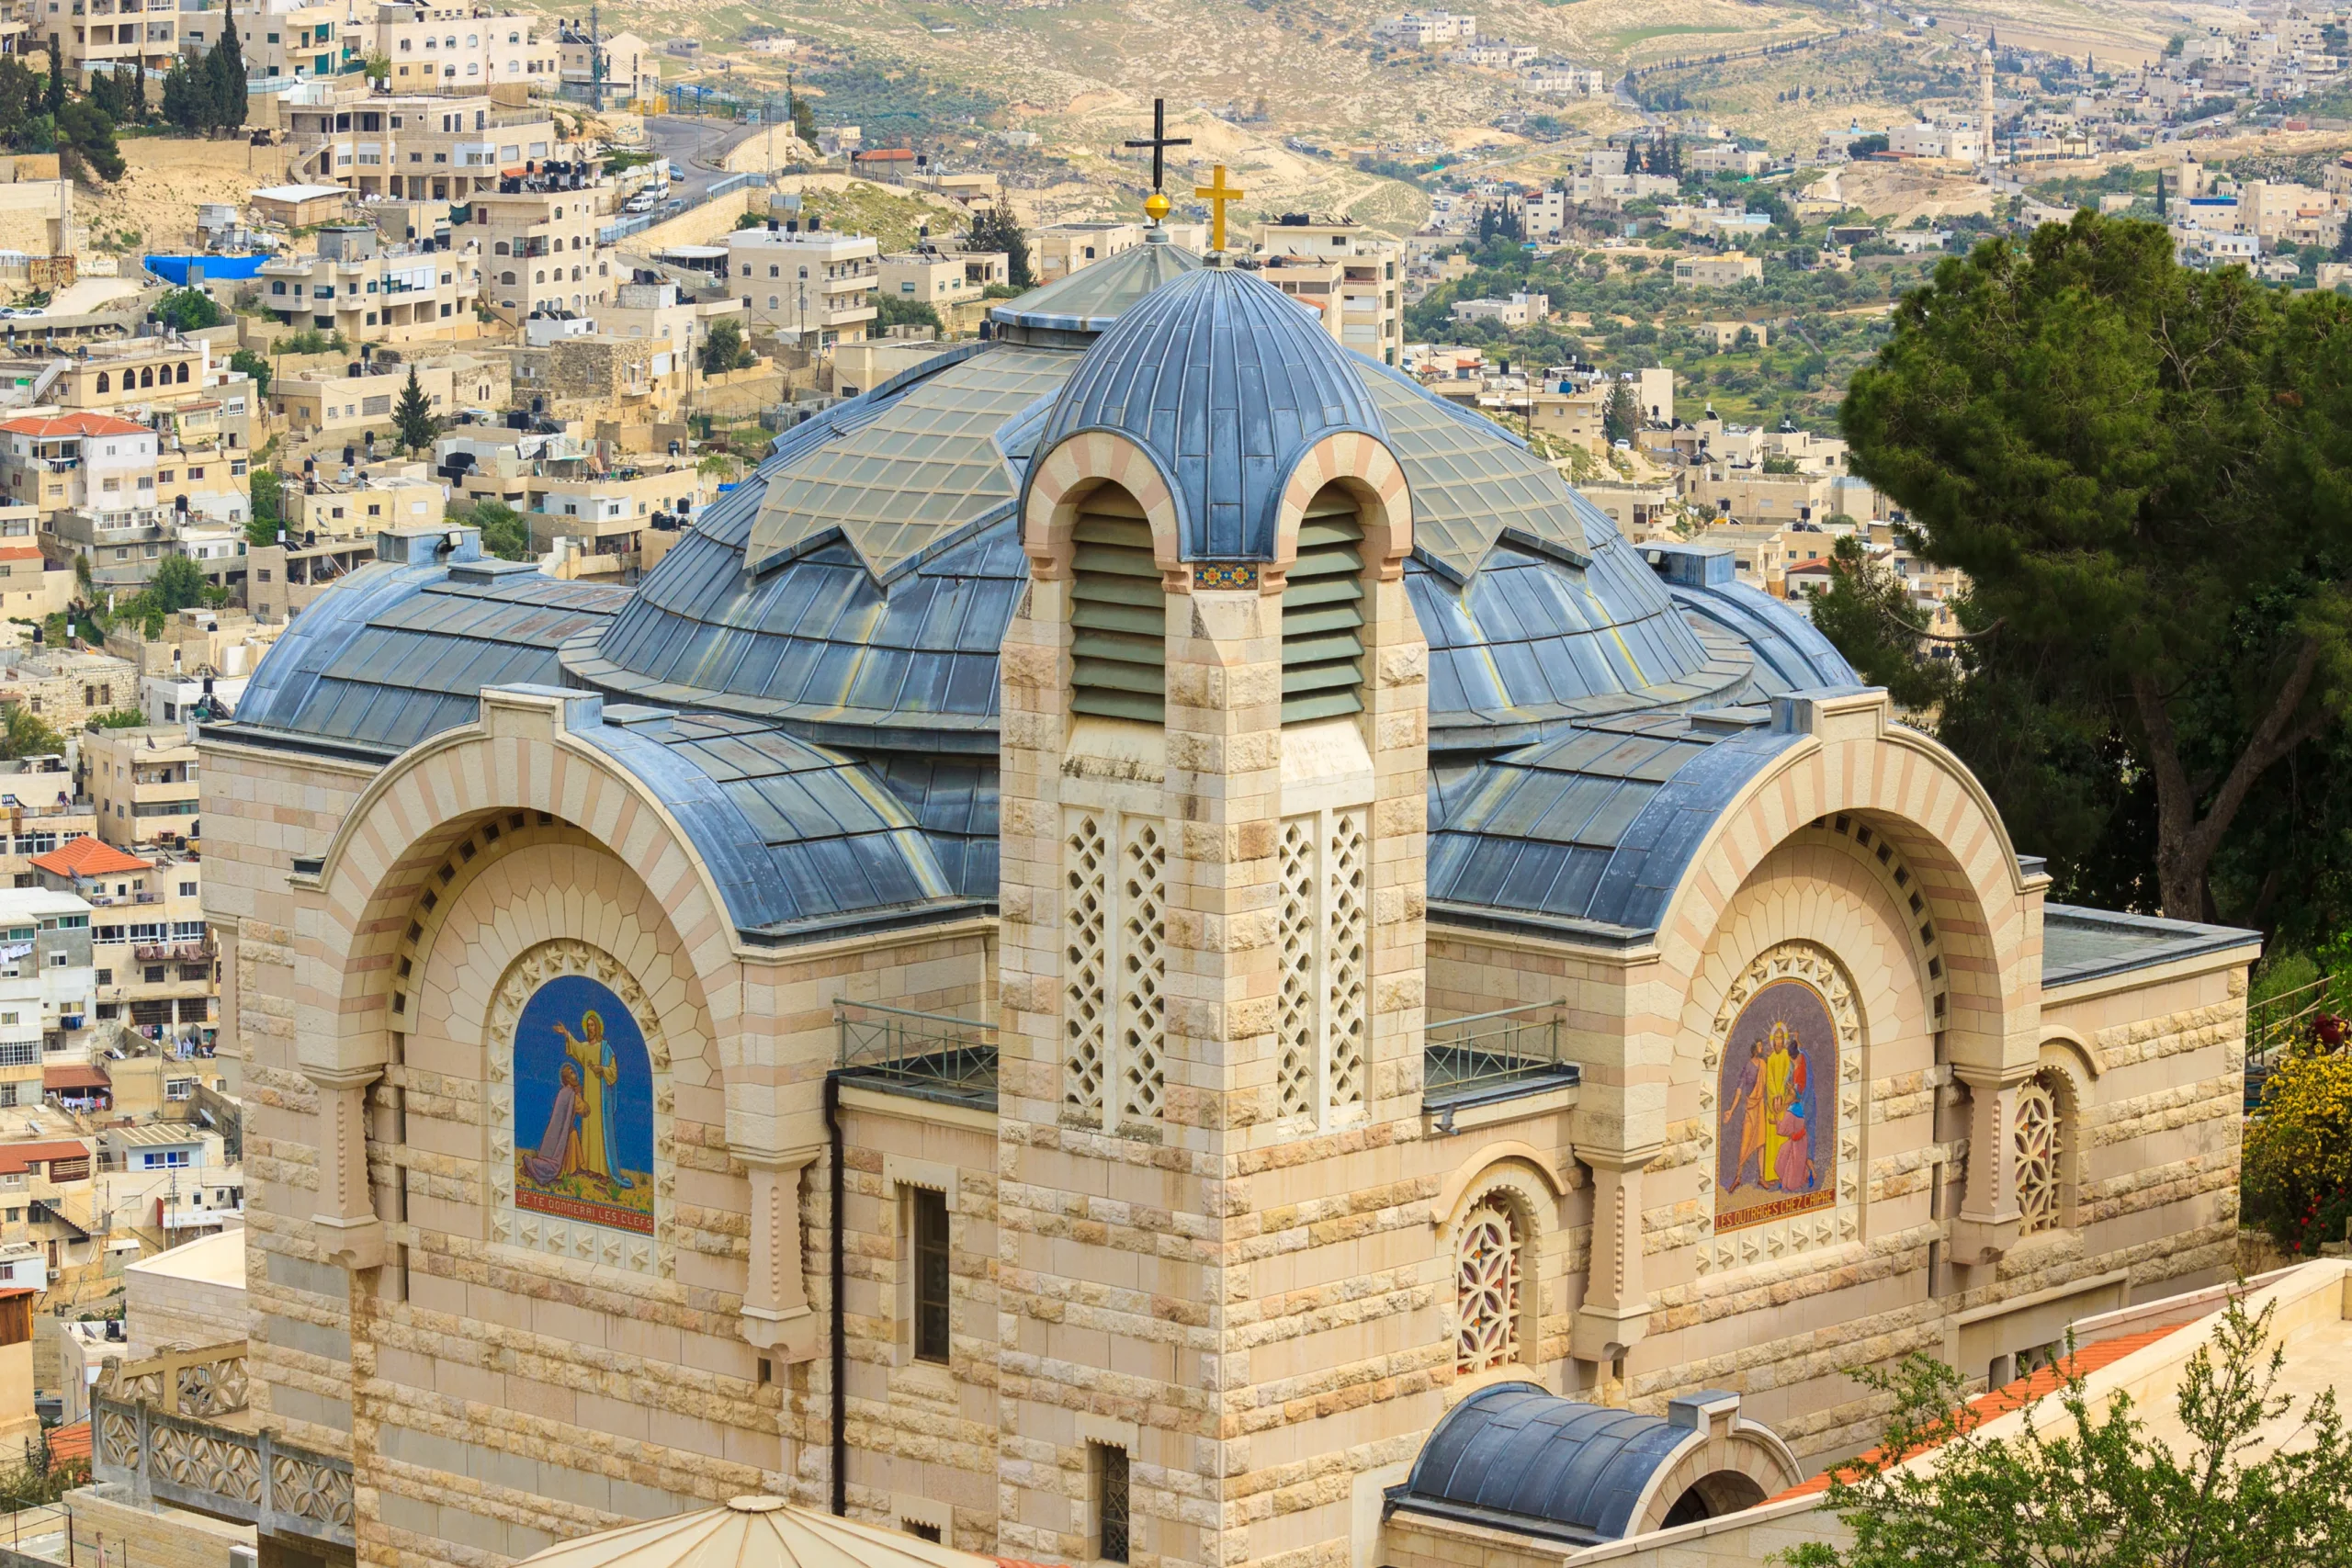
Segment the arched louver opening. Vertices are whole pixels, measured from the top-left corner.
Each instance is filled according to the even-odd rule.
[[[1323,490],[1310,504],[1300,525],[1296,558],[1288,574],[1283,597],[1281,719],[1286,723],[1361,713],[1363,643],[1362,527],[1355,503],[1339,488]]]
[[[1148,525],[1140,506],[1117,487],[1105,485],[1082,502],[1074,535],[1075,550],[1071,611],[1073,668],[1071,707],[1073,713],[1164,723],[1166,624],[1163,591]]]

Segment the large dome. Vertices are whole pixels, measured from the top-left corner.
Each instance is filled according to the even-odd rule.
[[[1192,508],[1188,555],[1263,555],[1268,479],[1244,467],[1221,476],[1186,458],[1200,446],[1171,418],[1176,389],[1193,388],[1188,407],[1258,427],[1270,475],[1294,448],[1332,429],[1367,430],[1394,451],[1412,489],[1416,544],[1408,591],[1430,649],[1432,749],[1479,753],[1529,743],[1562,726],[1635,710],[1724,705],[1792,687],[1850,682],[1852,674],[1803,621],[1762,595],[1647,558],[1516,437],[1385,367],[1337,348],[1294,303],[1258,278],[1148,245],[1053,287],[1091,286],[1071,308],[1003,313],[1008,334],[1032,325],[1046,341],[1000,339],[954,349],[786,434],[752,476],[707,513],[609,622],[578,633],[561,650],[570,678],[618,697],[762,717],[830,744],[994,755],[998,650],[1027,577],[1017,538],[1018,499],[1032,455],[1078,429],[1114,427],[1159,455]]]

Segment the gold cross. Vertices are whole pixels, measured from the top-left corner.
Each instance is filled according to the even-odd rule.
[[[1207,186],[1194,186],[1193,195],[1208,201],[1212,210],[1212,252],[1223,252],[1227,245],[1227,204],[1246,197],[1246,191],[1226,185],[1226,165],[1214,164],[1212,181]]]

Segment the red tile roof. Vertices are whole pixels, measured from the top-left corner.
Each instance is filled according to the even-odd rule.
[[[116,416],[88,412],[79,412],[59,416],[25,416],[0,423],[0,431],[40,438],[141,434],[154,434],[150,427]]]
[[[52,1463],[88,1462],[93,1459],[92,1424],[86,1419],[80,1422],[54,1428],[48,1434],[48,1445]]]
[[[58,1066],[45,1066],[42,1070],[42,1086],[44,1090],[74,1090],[111,1088],[110,1078],[104,1066],[95,1064],[68,1064]]]
[[[141,859],[105,842],[95,835],[84,835],[69,840],[55,851],[33,857],[30,863],[39,869],[60,876],[101,875],[154,869],[152,862]]]
[[[89,1145],[74,1140],[53,1140],[50,1141],[0,1145],[0,1174],[18,1174],[27,1171],[31,1165],[60,1159],[88,1158],[91,1153]]]
[[[2072,1356],[1971,1400],[1961,1407],[1965,1414],[1965,1427],[1973,1428],[2058,1391],[2065,1371],[2085,1377],[2200,1319],[2192,1319],[2083,1347]],[[1768,1500],[1777,1502],[1826,1493],[1830,1486],[1832,1472],[1826,1472]],[[1883,1450],[1874,1449],[1861,1456],[1845,1472],[1849,1480],[1860,1479],[1866,1465],[1877,1463]],[[1905,1460],[1939,1444],[1925,1444]]]

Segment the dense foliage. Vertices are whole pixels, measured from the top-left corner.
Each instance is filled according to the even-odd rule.
[[[2055,1393],[2027,1406],[2018,1432],[1987,1437],[1983,1416],[1966,1410],[1962,1380],[1950,1368],[1916,1354],[1891,1374],[1863,1369],[1850,1375],[1894,1405],[1877,1450],[1833,1472],[1826,1503],[1852,1530],[1850,1545],[1809,1540],[1787,1554],[1795,1568],[2269,1568],[2289,1564],[2341,1564],[2352,1556],[2352,1451],[2331,1388],[2297,1397],[2278,1391],[2285,1358],[2273,1338],[2273,1308],[2253,1313],[2234,1295],[2186,1366],[2174,1402],[2181,1434],[2179,1451],[2154,1436],[2122,1393],[2096,1407],[2080,1374],[2064,1367]],[[2257,1436],[2276,1422],[2294,1431],[2291,1444],[2264,1444]],[[1903,1461],[1930,1448],[1933,1455],[1911,1466]]]
[[[411,366],[404,386],[394,406],[393,416],[399,444],[414,455],[430,446],[439,433],[439,422],[432,412],[429,399],[421,387],[414,366]]]
[[[2352,1058],[2341,1051],[2343,1024],[2330,1014],[2326,1020],[2338,1038],[2334,1047],[2316,1036],[2296,1041],[2271,1067],[2265,1081],[2260,1113],[2248,1119],[2245,1135],[2242,1178],[2243,1208],[2247,1220],[2262,1228],[2291,1254],[2313,1255],[2321,1243],[2342,1241],[2352,1220]]]
[[[1972,587],[1955,609],[1971,639],[1958,644],[1939,730],[1986,783],[2020,845],[2050,855],[2064,897],[2289,929],[2306,940],[2343,925],[2347,849],[2336,824],[2338,792],[2314,787],[2345,739],[2338,711],[2352,680],[2352,299],[2265,290],[2239,269],[2203,274],[2177,267],[2162,227],[2085,213],[2019,243],[1997,239],[1940,265],[1932,285],[1905,299],[1876,362],[1856,374],[1842,416],[1855,469],[1907,513],[1921,558],[1965,571]],[[1889,679],[1887,645],[1856,634],[1855,604],[1832,603],[1826,620],[1868,675]],[[1864,586],[1849,573],[1831,600]]]
[[[966,242],[971,250],[985,252],[1001,252],[1007,255],[1009,282],[1014,290],[1025,290],[1035,286],[1025,232],[1012,212],[991,208],[976,214]]]

